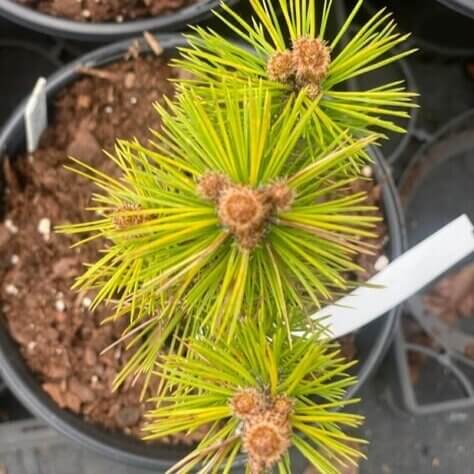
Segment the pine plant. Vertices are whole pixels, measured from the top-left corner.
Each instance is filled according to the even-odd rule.
[[[341,411],[355,400],[345,401],[345,390],[355,382],[348,372],[352,364],[345,361],[322,323],[311,320],[307,315],[355,286],[349,276],[360,269],[355,262],[358,254],[374,252],[366,240],[374,237],[377,218],[364,193],[353,190],[363,167],[369,164],[368,146],[376,146],[386,130],[403,132],[390,118],[406,118],[413,98],[398,82],[367,91],[349,92],[342,87],[350,79],[400,59],[412,51],[388,56],[392,48],[407,39],[394,31],[395,26],[386,13],[380,11],[345,44],[341,43],[362,4],[360,0],[339,32],[329,39],[327,33],[332,0],[250,0],[256,16],[249,24],[223,3],[224,15],[216,15],[248,44],[240,46],[207,29],[197,28],[174,65],[191,74],[177,84],[178,96],[156,107],[163,125],[147,145],[120,139],[110,157],[120,170],[119,177],[109,176],[75,159],[71,169],[97,184],[92,211],[100,217],[90,222],[65,225],[59,231],[84,235],[78,246],[101,237],[106,243],[102,256],[88,267],[75,284],[76,289],[96,291],[93,307],[107,303],[111,308],[110,319],[127,318],[129,323],[120,341],[126,340],[132,355],[115,382],[117,387],[131,376],[148,382],[156,376],[160,381],[154,410],[150,412],[146,438],[153,439],[208,427],[208,433],[194,451],[168,472],[228,472],[242,451],[247,457],[247,473],[260,474],[276,468],[280,474],[292,473],[288,448],[295,447],[323,474],[334,474],[360,456],[352,443],[361,443],[342,430],[356,428],[363,419]],[[276,3],[283,15],[278,18]]]

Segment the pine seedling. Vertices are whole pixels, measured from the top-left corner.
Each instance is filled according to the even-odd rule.
[[[102,303],[111,304],[111,319],[128,318],[129,325],[119,342],[126,340],[132,355],[115,382],[116,387],[131,375],[160,380],[154,409],[149,414],[146,436],[150,441],[178,433],[192,433],[207,427],[207,435],[192,452],[168,472],[185,474],[199,468],[201,473],[229,472],[239,455],[246,456],[248,474],[259,474],[276,469],[280,474],[292,473],[289,449],[296,448],[321,474],[337,474],[342,466],[355,463],[361,455],[353,445],[363,443],[344,432],[359,427],[363,418],[342,411],[357,400],[345,400],[346,389],[356,382],[347,372],[354,363],[347,363],[325,329],[307,315],[353,287],[347,276],[361,269],[355,263],[357,255],[374,251],[364,240],[374,237],[375,209],[367,205],[365,193],[353,191],[368,158],[366,148],[380,140],[374,130],[402,132],[392,118],[407,118],[413,97],[397,82],[367,91],[351,92],[344,89],[349,80],[400,59],[413,51],[386,56],[408,37],[397,34],[392,19],[381,10],[343,46],[342,41],[363,2],[359,1],[340,31],[331,37],[327,32],[332,0],[322,0],[320,9],[310,0],[250,0],[256,16],[249,24],[224,3],[220,19],[247,44],[241,47],[210,30],[197,28],[174,65],[192,75],[179,83],[177,98],[156,106],[163,125],[147,146],[134,141],[119,141],[112,156],[121,174],[110,176],[76,160],[74,170],[97,184],[92,211],[101,216],[90,222],[64,226],[61,231],[85,236],[77,245],[104,238],[103,255],[89,266],[74,286],[78,290],[96,290],[93,308]],[[276,14],[275,2],[283,13],[281,20]]]
[[[175,66],[191,74],[191,78],[180,83],[199,89],[203,96],[209,93],[209,85],[232,87],[237,95],[247,88],[249,82],[258,88],[262,80],[265,87],[279,96],[277,103],[283,104],[304,90],[304,98],[301,102],[302,110],[313,110],[312,126],[316,130],[319,143],[328,144],[348,128],[353,137],[364,136],[372,130],[399,132],[403,133],[404,129],[392,121],[408,118],[415,94],[406,91],[401,80],[368,90],[347,91],[347,84],[359,76],[381,68],[413,53],[413,49],[392,54],[393,48],[404,43],[410,36],[396,33],[396,25],[389,14],[381,9],[344,44],[344,39],[363,3],[359,0],[339,31],[331,34],[328,27],[334,0],[249,0],[255,16],[248,22],[223,1],[216,15],[240,39],[240,43],[224,37],[211,29],[193,27],[194,32],[187,36],[189,45],[179,49],[181,54],[174,62]],[[278,6],[283,15],[278,16]]]
[[[106,301],[114,305],[113,318],[128,317],[131,323],[124,336],[135,352],[117,380],[118,384],[131,374],[145,373],[150,375],[161,350],[183,351],[181,339],[200,335],[231,344],[242,317],[260,314],[268,326],[283,326],[290,338],[289,315],[293,307],[306,314],[350,287],[345,275],[360,269],[354,262],[356,254],[372,251],[362,240],[372,236],[376,219],[364,193],[351,191],[351,185],[360,175],[364,149],[379,138],[374,134],[353,142],[345,132],[323,149],[318,144],[317,132],[306,124],[312,119],[314,104],[303,115],[299,111],[306,94],[301,92],[289,99],[278,115],[273,112],[274,91],[257,86],[236,99],[231,90],[205,100],[190,88],[183,89],[178,101],[157,107],[162,119],[162,129],[148,148],[135,142],[120,141],[112,158],[122,171],[122,178],[116,179],[77,161],[76,171],[94,181],[102,192],[94,197],[97,205],[91,209],[102,216],[96,221],[63,227],[63,232],[87,234],[82,243],[102,236],[108,243],[103,256],[78,279],[75,288],[82,290],[96,289],[95,306]]]
[[[360,416],[343,412],[345,408],[358,400],[343,400],[344,393],[356,380],[346,373],[352,364],[345,361],[337,345],[329,343],[324,328],[320,327],[304,338],[295,338],[290,346],[285,330],[279,327],[270,338],[256,322],[248,320],[242,323],[232,345],[222,343],[214,344],[205,338],[199,338],[189,343],[188,349],[192,357],[169,355],[159,365],[157,374],[175,385],[173,395],[163,395],[156,400],[159,407],[149,413],[146,439],[153,440],[175,433],[191,433],[204,427],[208,429],[206,437],[190,454],[168,471],[168,474],[193,472],[204,473],[228,473],[241,453],[245,453],[247,464],[246,473],[257,474],[267,472],[292,473],[292,469],[288,449],[293,446],[322,474],[338,474],[342,467],[354,464],[362,455],[354,446],[364,442],[347,434],[343,430],[357,428],[363,420]]]

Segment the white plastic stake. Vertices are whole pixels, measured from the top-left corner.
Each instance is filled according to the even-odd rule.
[[[26,105],[25,112],[25,122],[27,145],[27,149],[29,153],[33,153],[37,148],[41,137],[48,124],[47,111],[46,85],[47,83],[45,78],[41,77],[38,80]]]
[[[467,216],[463,215],[417,245],[395,260],[383,270],[367,282],[371,285],[375,285],[379,288],[360,287],[356,290],[333,305],[328,306],[311,316],[314,321],[325,317],[324,322],[328,325],[334,338],[342,337],[366,325],[408,299],[462,260],[474,252],[474,226]]]

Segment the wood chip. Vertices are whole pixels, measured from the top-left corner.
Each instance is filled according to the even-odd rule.
[[[125,56],[125,60],[138,59],[140,56],[140,43],[138,40],[134,40],[129,47]]]
[[[163,49],[159,42],[155,36],[148,32],[144,32],[144,37],[146,42],[150,48],[156,56],[161,56],[163,52]]]
[[[103,69],[99,69],[88,67],[81,66],[77,68],[77,72],[80,74],[95,77],[106,80],[111,81],[115,81],[119,80],[119,77],[115,74]]]

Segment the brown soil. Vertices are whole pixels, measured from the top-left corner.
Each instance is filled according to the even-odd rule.
[[[364,269],[356,274],[357,281],[361,283],[365,282],[372,277],[380,270],[376,268],[381,258],[384,258],[384,249],[388,239],[388,230],[385,221],[383,219],[375,225],[376,227],[373,232],[378,236],[373,239],[364,239],[365,242],[373,245],[373,251],[372,255],[364,254],[359,255],[357,259],[357,264]],[[352,192],[367,192],[367,204],[382,209],[383,205],[382,198],[382,183],[376,183],[370,179],[357,181],[352,187]],[[383,217],[381,210],[375,212],[373,214],[381,218]]]
[[[360,254],[356,261],[359,266],[363,268],[363,271],[358,272],[354,275],[349,275],[348,278],[362,283],[367,281],[378,272],[376,267],[380,259],[384,259],[384,248],[388,238],[388,228],[383,220],[376,224],[375,232],[378,237],[374,239],[363,239],[375,247],[371,255],[365,254]],[[381,198],[381,183],[377,184],[371,179],[357,180],[351,187],[351,193],[366,191],[368,197],[367,204],[375,206],[380,210],[383,205]],[[353,333],[339,339],[342,353],[347,360],[351,361],[357,359],[358,352],[356,342],[356,335]],[[381,211],[377,211],[375,215],[382,217]],[[367,168],[367,174],[370,174]]]
[[[157,16],[175,11],[194,3],[195,0],[16,0],[18,3],[50,15],[67,18],[75,21],[96,22],[121,22],[140,18]]]
[[[474,264],[466,266],[459,271],[451,273],[445,277],[429,292],[424,299],[424,304],[433,314],[437,316],[447,324],[452,327],[456,326],[460,319],[474,318]]]
[[[472,80],[474,80],[474,63],[468,63],[466,66],[466,71],[468,75],[468,77]]]
[[[70,289],[75,277],[82,273],[84,262],[96,261],[101,242],[74,249],[70,248],[71,238],[52,232],[53,226],[66,223],[76,223],[92,217],[84,210],[94,189],[88,181],[64,169],[68,153],[111,174],[115,167],[104,156],[101,149],[111,149],[116,137],[136,137],[143,142],[147,140],[149,127],[158,129],[160,125],[158,116],[151,106],[153,102],[162,100],[164,94],[173,95],[173,86],[166,80],[174,75],[164,59],[150,56],[114,64],[102,70],[102,78],[89,75],[78,80],[59,95],[55,101],[52,125],[45,133],[38,151],[32,157],[19,157],[11,163],[5,159],[5,176],[7,186],[5,220],[0,226],[0,279],[3,314],[9,330],[17,342],[28,365],[38,377],[44,390],[62,407],[81,415],[88,421],[112,430],[121,430],[129,434],[139,436],[146,404],[140,402],[140,388],[128,382],[118,392],[112,393],[111,386],[113,380],[128,358],[122,345],[100,357],[101,352],[119,337],[123,329],[121,324],[101,326],[100,322],[108,313],[105,307],[92,313],[89,309],[92,294],[78,294]],[[183,441],[179,436],[168,442]]]
[[[464,320],[474,318],[474,264],[470,264],[457,271],[452,272],[443,278],[427,292],[423,299],[424,306],[433,316],[438,318],[445,324],[454,329]],[[441,348],[432,337],[421,329],[415,321],[405,320],[403,329],[406,339],[411,343],[431,349],[437,352],[441,351]],[[428,359],[423,353],[411,351],[408,355],[409,370],[412,384],[416,384],[420,378],[420,374]],[[464,350],[464,357],[474,360],[474,344],[467,344]]]

